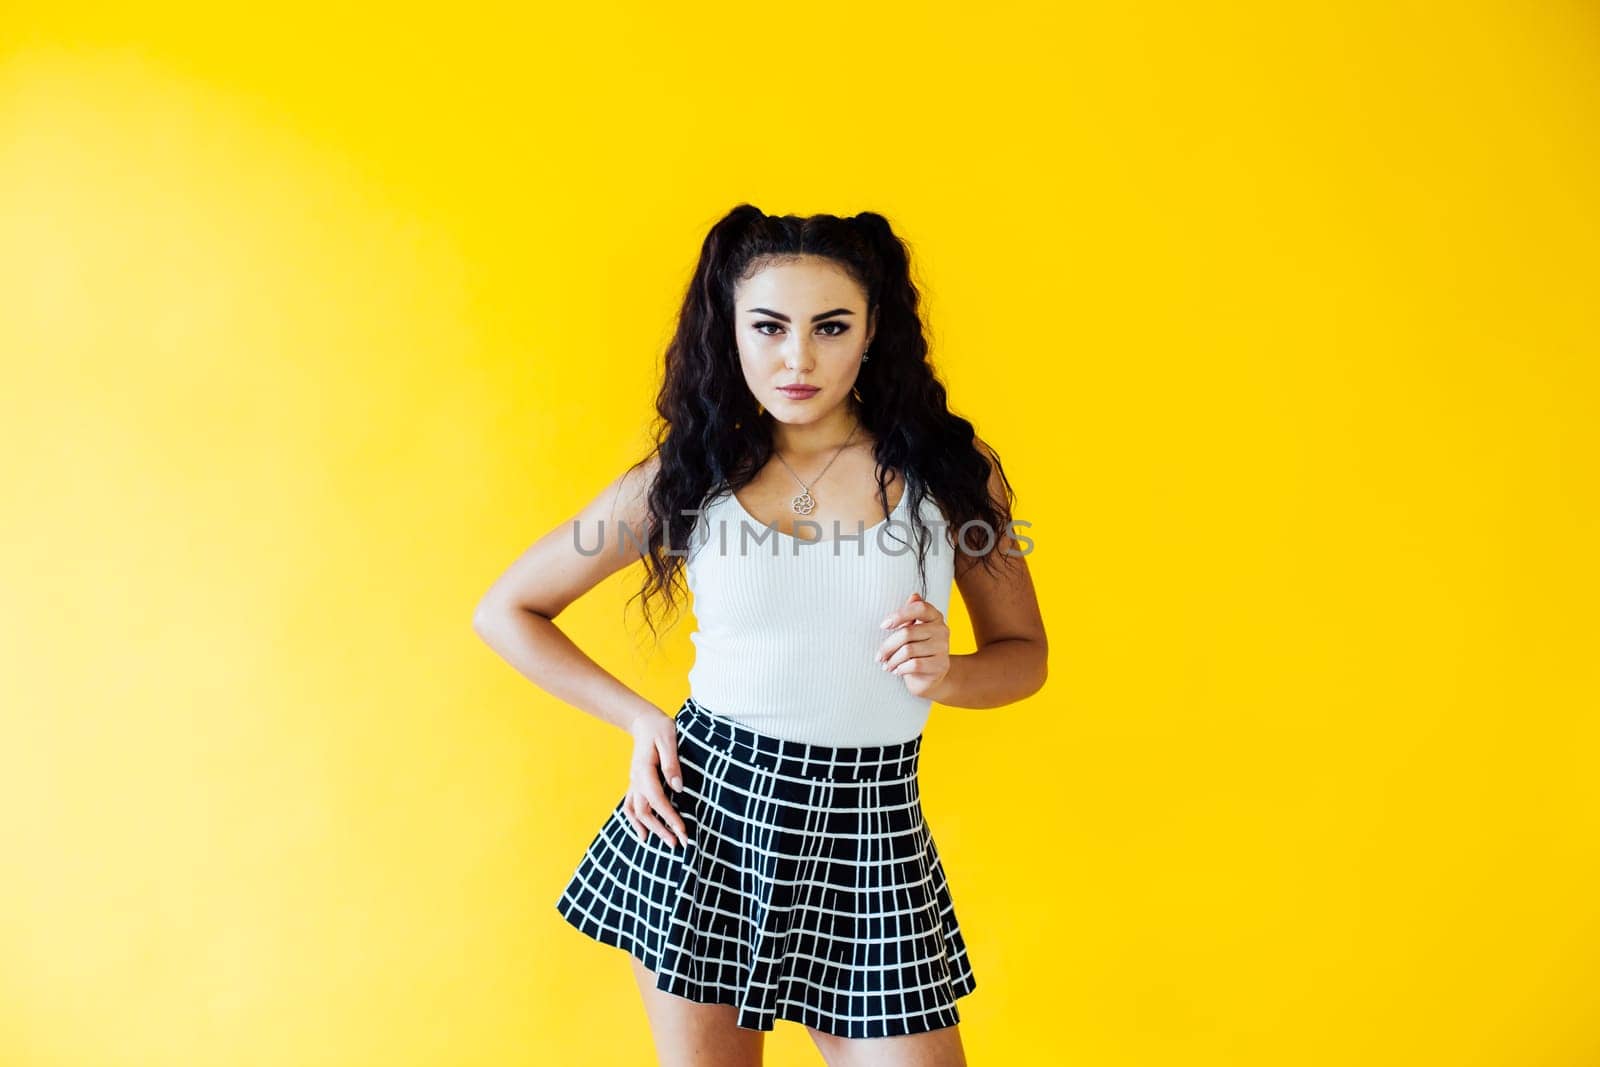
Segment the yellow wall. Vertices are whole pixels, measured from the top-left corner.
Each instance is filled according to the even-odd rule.
[[[0,20],[0,856],[0,1064],[420,1065],[649,1062],[649,1035],[624,956],[565,927],[552,905],[585,844],[625,787],[626,737],[543,695],[485,649],[469,628],[477,596],[526,544],[573,512],[643,445],[661,346],[704,228],[745,198],[773,212],[882,210],[914,244],[939,362],[958,407],[1000,451],[1019,491],[1054,654],[1047,690],[1007,710],[934,709],[923,787],[981,985],[960,1007],[974,1064],[1570,1066],[1595,1062],[1600,951],[1596,695],[1597,31],[1586,4],[925,6],[580,5],[575,12],[362,10],[11,6]],[[562,616],[580,645],[670,711],[685,693],[686,625],[649,653],[628,573]],[[818,1062],[801,1029],[785,1023],[769,1040],[769,1064]]]

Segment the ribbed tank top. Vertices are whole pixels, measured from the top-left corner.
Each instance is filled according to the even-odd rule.
[[[954,577],[955,550],[946,542],[946,517],[933,499],[924,497],[919,510],[932,535],[926,557],[927,589],[919,588],[916,549],[908,513],[908,493],[902,480],[901,495],[888,517],[858,532],[854,523],[828,521],[818,522],[820,541],[802,540],[780,532],[752,517],[729,490],[714,492],[703,507],[687,549],[685,574],[697,627],[689,636],[696,650],[688,678],[690,696],[703,707],[780,738],[831,746],[865,746],[901,743],[920,735],[927,721],[932,701],[911,694],[900,677],[882,669],[874,656],[890,632],[878,624],[916,591],[947,615]]]

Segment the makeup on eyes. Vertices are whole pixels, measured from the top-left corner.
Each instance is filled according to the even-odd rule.
[[[822,324],[824,327],[831,326],[840,326],[835,330],[827,330],[823,335],[829,337],[838,337],[848,332],[849,328],[846,324],[831,322]],[[765,331],[761,327],[772,326],[781,328],[782,324],[769,321],[762,321],[753,324],[753,328],[763,336],[772,336],[774,335]]]

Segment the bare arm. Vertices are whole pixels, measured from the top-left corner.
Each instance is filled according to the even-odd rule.
[[[640,560],[637,545],[643,538],[648,517],[646,494],[659,462],[653,455],[648,461],[619,475],[577,514],[539,538],[496,580],[478,603],[472,620],[475,633],[525,677],[555,697],[621,729],[629,730],[641,714],[664,714],[585,654],[553,621],[571,603],[607,577]],[[600,542],[602,550],[589,556],[579,552],[573,535],[576,522],[586,549]],[[634,531],[634,537],[624,540],[619,532],[623,522]],[[599,535],[601,520],[605,521],[603,538]]]
[[[997,707],[1025,698],[1041,689],[1047,677],[1048,646],[1040,608],[1025,557],[1003,555],[1005,549],[1016,551],[1019,546],[1009,530],[996,531],[996,569],[991,575],[975,558],[958,552],[956,581],[972,622],[977,652],[951,655],[948,674],[924,695],[947,706],[978,708]],[[990,473],[989,494],[1002,501],[1004,488],[997,470]],[[976,442],[992,460],[993,454],[981,439]]]

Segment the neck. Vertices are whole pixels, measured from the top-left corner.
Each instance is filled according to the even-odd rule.
[[[812,422],[801,424],[793,424],[774,421],[772,428],[772,438],[776,449],[786,457],[804,457],[825,453],[831,454],[842,446],[848,438],[855,443],[864,438],[858,417],[847,405],[840,405],[831,412]]]

